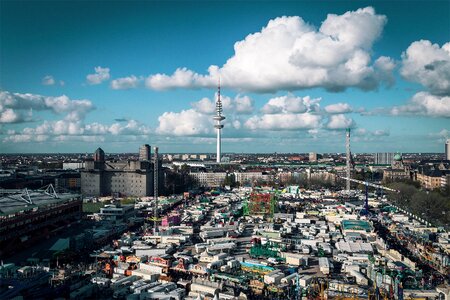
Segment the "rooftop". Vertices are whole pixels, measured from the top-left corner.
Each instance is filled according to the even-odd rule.
[[[27,211],[42,209],[53,206],[62,204],[62,203],[73,200],[78,199],[80,195],[71,193],[50,193],[45,190],[9,189],[0,189],[0,216],[5,216]]]
[[[360,220],[343,220],[342,222],[342,226],[343,230],[366,230],[364,231],[369,232],[372,230],[372,226],[366,221]]]

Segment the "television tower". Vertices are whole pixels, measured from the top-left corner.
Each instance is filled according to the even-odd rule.
[[[350,191],[350,178],[351,174],[350,170],[351,166],[351,161],[350,142],[350,128],[347,128],[346,131],[346,179],[346,190],[349,191]]]
[[[216,122],[217,123],[213,126],[217,129],[217,147],[216,162],[219,163],[221,162],[221,131],[224,126],[224,125],[220,123],[226,118],[222,115],[223,108],[222,107],[222,103],[220,97],[220,78],[219,80],[218,91],[216,105],[216,114],[213,118]]]

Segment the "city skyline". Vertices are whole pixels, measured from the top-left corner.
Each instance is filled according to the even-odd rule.
[[[0,74],[0,136],[2,153],[27,152],[91,152],[99,146],[111,152],[133,152],[142,144],[156,145],[165,153],[199,152],[214,153],[216,146],[214,120],[217,83],[220,75],[224,116],[222,152],[292,152],[345,153],[345,128],[352,127],[352,152],[444,152],[444,145],[450,134],[450,36],[450,3],[446,1],[407,1],[309,2],[130,2],[83,2],[1,1]]]

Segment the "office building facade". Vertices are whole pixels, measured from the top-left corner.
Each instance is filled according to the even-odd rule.
[[[384,153],[374,153],[374,164],[379,165],[391,165],[394,160],[394,157],[395,153],[392,153],[386,152]]]

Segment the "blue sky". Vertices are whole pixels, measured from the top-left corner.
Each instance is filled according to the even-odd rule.
[[[353,127],[353,152],[395,151],[410,152],[443,152],[443,144],[450,131],[450,43],[450,1],[381,1],[207,2],[172,2],[2,1],[0,6],[0,152],[90,152],[100,145],[108,152],[135,152],[141,143],[158,144],[162,152],[214,152],[215,145],[211,111],[220,75],[226,116],[223,147],[224,152],[344,152],[344,127]]]

